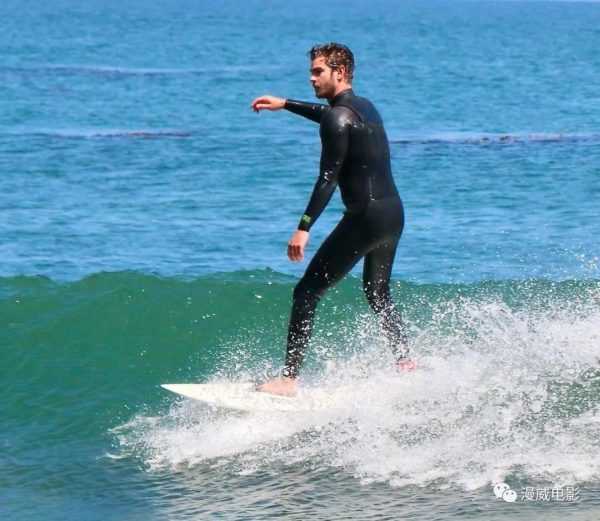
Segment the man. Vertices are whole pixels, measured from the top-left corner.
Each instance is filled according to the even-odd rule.
[[[346,210],[341,220],[320,247],[294,290],[293,303],[288,334],[286,359],[282,377],[273,379],[257,387],[259,391],[292,396],[297,392],[297,377],[311,333],[317,303],[326,290],[346,275],[364,256],[363,287],[370,306],[381,319],[384,333],[396,357],[399,369],[413,369],[415,364],[407,358],[408,351],[405,327],[390,295],[389,282],[396,248],[404,226],[403,206],[392,177],[388,142],[381,118],[375,108],[367,99],[356,96],[352,89],[354,58],[349,48],[336,42],[312,48],[309,53],[311,61],[310,80],[317,97],[327,99],[330,106],[261,95],[251,103],[254,111],[285,109],[319,123],[322,146],[319,176],[307,207],[288,244],[288,258],[296,263],[303,259],[311,228],[329,201],[338,183]]]

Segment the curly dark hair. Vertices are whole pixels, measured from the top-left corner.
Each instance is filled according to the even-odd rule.
[[[354,56],[351,50],[346,46],[342,44],[334,42],[313,46],[308,53],[311,60],[313,60],[321,56],[325,58],[327,65],[333,69],[337,69],[342,66],[345,68],[346,73],[348,80],[352,80],[355,66]]]

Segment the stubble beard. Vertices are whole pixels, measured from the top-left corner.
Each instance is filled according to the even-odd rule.
[[[325,89],[323,87],[319,88],[314,88],[316,97],[320,99],[332,99],[333,97],[334,88]]]

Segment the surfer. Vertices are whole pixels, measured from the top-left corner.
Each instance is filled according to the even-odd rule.
[[[293,292],[293,302],[288,332],[285,365],[281,376],[258,386],[257,390],[276,394],[295,395],[297,388],[297,378],[311,334],[316,307],[322,295],[349,272],[364,256],[363,288],[370,306],[380,319],[385,336],[395,356],[399,369],[413,369],[415,364],[408,357],[406,328],[390,294],[389,282],[395,253],[404,225],[403,205],[392,177],[388,141],[380,115],[370,101],[355,94],[352,89],[354,58],[349,48],[336,42],[313,47],[309,52],[311,62],[310,81],[317,97],[328,101],[328,105],[286,99],[267,95],[256,98],[251,105],[254,111],[284,109],[319,123],[322,146],[319,175],[305,211],[288,244],[287,254],[291,261],[298,262],[303,259],[311,228],[327,204],[338,185],[346,209],[341,220],[319,248]]]

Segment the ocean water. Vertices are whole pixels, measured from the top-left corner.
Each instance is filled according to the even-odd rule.
[[[593,2],[331,1],[72,1],[4,0],[0,5],[0,369],[2,380],[0,446],[0,517],[7,520],[320,519],[549,519],[594,520],[600,518],[600,277],[599,273],[600,117],[599,72],[600,6]],[[289,264],[284,247],[302,213],[316,177],[320,145],[315,125],[286,112],[253,114],[248,105],[262,93],[312,100],[306,52],[314,43],[334,40],[346,42],[357,55],[355,91],[372,99],[385,119],[395,176],[408,216],[393,272],[393,293],[409,325],[418,372],[397,376],[360,289],[359,269],[330,292],[321,304],[303,376],[305,386],[354,387],[357,392],[341,397],[344,410],[247,415],[174,398],[158,386],[167,382],[261,380],[281,367],[292,289],[307,263]],[[336,195],[311,232],[309,257],[341,215],[342,204]],[[517,495],[515,503],[496,498],[493,486],[504,481]]]

